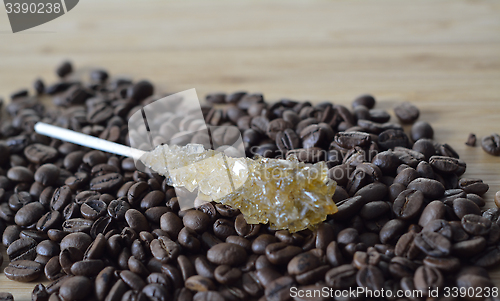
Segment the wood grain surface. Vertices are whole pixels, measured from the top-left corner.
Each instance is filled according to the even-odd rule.
[[[471,148],[463,145],[469,133],[474,132],[480,137],[500,130],[500,1],[323,1],[317,2],[295,1],[280,2],[186,1],[109,1],[86,0],[80,2],[71,12],[51,22],[24,32],[12,34],[4,11],[0,8],[0,93],[4,98],[17,89],[30,88],[33,80],[39,76],[49,83],[55,81],[54,66],[65,59],[70,59],[84,77],[94,67],[104,67],[113,75],[122,75],[137,79],[147,78],[155,82],[160,91],[175,92],[195,87],[201,98],[208,92],[244,90],[263,93],[269,102],[284,97],[315,102],[325,100],[347,105],[359,94],[371,93],[377,97],[377,108],[392,110],[393,105],[401,101],[409,101],[421,108],[421,119],[433,123],[436,141],[449,143],[467,163],[466,177],[481,178],[491,186],[486,196],[487,207],[494,207],[493,194],[500,189],[500,157],[493,157],[483,152],[480,147]],[[34,283],[15,283],[6,279],[2,272],[0,276],[0,290],[13,292],[17,300],[29,300]],[[500,286],[500,272],[499,268],[491,271],[494,282]]]

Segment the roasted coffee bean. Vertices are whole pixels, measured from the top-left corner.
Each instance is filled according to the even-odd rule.
[[[276,140],[277,138],[278,133],[285,131],[287,129],[291,129],[295,126],[293,124],[281,118],[277,118],[269,122],[266,133],[268,137],[272,139],[272,140]],[[239,132],[238,130],[238,134],[239,136]]]
[[[80,232],[89,232],[93,224],[93,221],[85,219],[79,218],[73,218],[67,220],[63,222],[62,227],[63,231],[71,233]]]
[[[276,144],[278,148],[281,152],[285,153],[291,150],[296,149],[300,147],[300,140],[299,136],[295,133],[295,131],[289,128],[288,128],[283,131],[277,133],[276,136]]]
[[[398,118],[402,123],[412,123],[419,118],[419,113],[420,113],[417,107],[408,102],[403,102],[394,107],[394,112]]]
[[[15,216],[15,223],[20,226],[29,226],[37,222],[41,217],[44,214],[45,210],[44,206],[41,203],[37,202],[33,202],[27,204],[21,208],[17,212]]]
[[[433,139],[434,132],[433,129],[430,124],[424,121],[419,121],[414,124],[413,125],[411,129],[411,137],[413,141],[417,141],[420,139],[424,138],[429,139]]]
[[[130,271],[126,270],[119,272],[119,276],[124,282],[124,283],[134,290],[139,291],[145,287],[146,286],[146,282],[138,275]]]
[[[33,178],[34,176],[32,171],[27,168],[23,166],[15,166],[10,168],[7,172],[7,178],[12,181],[19,182],[26,182],[30,183],[33,182]]]
[[[36,249],[36,253],[39,255],[46,256],[50,258],[59,254],[60,250],[59,244],[53,241],[49,240],[44,240],[37,245]]]
[[[126,211],[125,215],[125,219],[128,225],[134,230],[138,233],[139,232],[144,231],[148,231],[149,229],[149,225],[147,220],[145,216],[139,211],[135,209],[130,209]]]
[[[440,234],[435,232],[423,231],[415,236],[414,242],[416,246],[420,248],[421,251],[430,256],[437,257],[442,257],[446,256],[450,253],[451,245],[450,241],[444,236]]]
[[[319,258],[309,252],[305,252],[294,257],[289,261],[287,266],[287,270],[290,275],[300,275],[310,271],[320,266],[321,262]]]
[[[460,261],[457,257],[438,258],[427,256],[423,261],[424,265],[435,268],[445,273],[455,272],[459,270],[460,268]]]
[[[104,300],[111,289],[116,280],[115,275],[115,270],[113,267],[109,266],[102,269],[102,270],[97,276],[95,280],[95,289],[96,297],[100,300]]]
[[[471,179],[461,178],[458,183],[459,186],[465,193],[470,194],[482,195],[488,191],[489,187],[489,185],[485,183],[483,183],[483,180],[479,179]]]
[[[302,252],[302,248],[295,246],[290,246],[285,243],[272,243],[267,246],[265,250],[266,255],[268,259],[271,263],[279,265],[279,264],[283,264],[288,262],[296,255]]]
[[[4,292],[0,292],[0,301],[14,301],[14,298],[12,294],[10,293]]]
[[[235,265],[239,265],[245,262],[247,258],[246,252],[244,248],[238,245],[227,243],[219,243],[209,249],[207,253],[207,259],[211,262],[219,265],[223,264],[232,266]],[[266,250],[267,253],[267,247]]]
[[[442,183],[439,182],[435,180],[422,178],[417,178],[408,184],[407,188],[409,189],[413,189],[421,191],[424,195],[424,197],[431,199],[438,199],[443,196],[445,189]]]
[[[446,174],[453,173],[458,175],[462,175],[465,171],[467,165],[461,160],[456,158],[441,156],[432,156],[429,160],[429,164],[438,172]]]
[[[167,291],[164,287],[159,284],[152,283],[147,285],[143,288],[142,292],[145,296],[149,298],[149,300],[165,301],[169,300],[169,295]]]
[[[380,230],[379,234],[380,240],[383,243],[392,243],[396,242],[399,237],[404,233],[406,225],[404,221],[397,219],[393,219],[384,224],[384,225]]]
[[[485,237],[478,236],[471,239],[461,241],[456,243],[452,245],[451,253],[461,258],[468,257],[475,255],[482,251],[486,248],[487,243]]]
[[[183,218],[183,225],[199,233],[205,230],[208,226],[210,222],[210,220],[209,216],[205,213],[197,210],[189,210]]]
[[[379,123],[384,123],[389,121],[390,120],[390,116],[387,111],[380,109],[371,109],[370,111],[369,109],[370,119],[370,120]]]
[[[11,210],[16,211],[20,210],[21,208],[29,203],[31,203],[33,200],[31,196],[28,192],[24,191],[20,191],[20,192],[15,193],[9,198],[8,203],[9,206]]]
[[[37,164],[43,164],[54,161],[58,154],[57,150],[49,146],[41,144],[36,143],[30,145],[25,148],[24,153],[27,159],[31,162]]]
[[[360,105],[362,105],[369,109],[372,109],[375,105],[376,102],[374,97],[371,95],[362,95],[353,100],[352,104],[353,108],[355,108]]]
[[[161,236],[152,241],[150,245],[152,255],[158,260],[163,263],[167,263],[171,262],[176,259],[180,252],[180,248],[177,243],[165,236]]]
[[[372,290],[381,290],[383,286],[384,281],[384,277],[381,271],[377,267],[370,265],[366,265],[359,270],[356,276],[356,282],[358,286],[366,288]]]
[[[425,207],[420,216],[418,223],[420,226],[424,227],[430,222],[434,220],[442,219],[445,215],[446,211],[444,203],[440,201],[435,201],[431,202]]]
[[[31,295],[32,301],[48,301],[49,297],[49,295],[46,290],[45,286],[43,284],[39,284],[34,287],[34,288]],[[0,300],[2,300],[1,297]]]
[[[237,234],[243,237],[248,238],[257,235],[260,229],[260,224],[248,224],[242,214],[241,214],[236,217],[234,227],[235,225],[235,230]]]
[[[415,272],[414,278],[414,282],[415,288],[423,292],[425,296],[428,296],[430,291],[437,290],[443,286],[444,280],[441,272],[437,269],[429,266],[423,265],[418,268]]]
[[[365,199],[361,196],[356,196],[344,200],[337,203],[338,212],[335,214],[337,219],[340,221],[344,221],[349,219],[353,216],[367,203]]]
[[[48,163],[43,165],[38,168],[34,175],[34,179],[38,182],[45,186],[49,186],[56,183],[57,178],[58,180],[59,174],[59,169],[56,165]]]
[[[395,215],[399,218],[406,220],[415,218],[419,214],[423,207],[424,203],[424,194],[420,191],[411,189],[407,189],[399,194],[399,196],[394,200],[393,207],[393,211]]]
[[[117,189],[121,186],[123,179],[122,175],[121,175],[117,173],[109,173],[92,179],[90,182],[90,189],[95,191],[102,192],[108,192],[113,191]]]
[[[32,238],[26,237],[24,238],[20,238],[12,242],[8,247],[6,252],[10,260],[10,261],[25,260],[34,260],[36,256],[36,252],[37,242]]]
[[[405,277],[410,277],[414,274],[416,269],[418,268],[418,264],[406,258],[397,256],[390,260],[389,267],[389,271],[391,275],[392,276],[397,279]]]
[[[71,273],[76,276],[83,276],[92,277],[97,275],[101,271],[104,266],[104,264],[102,260],[94,259],[86,259],[88,260],[79,261],[74,263],[71,267]]]
[[[483,217],[475,214],[467,214],[462,217],[461,221],[463,229],[468,233],[472,235],[486,235],[489,231],[491,227],[491,221],[486,218]]]
[[[107,209],[107,205],[104,201],[98,200],[92,199],[94,200],[88,200],[84,203],[81,205],[80,210],[82,216],[87,219],[91,220],[95,220],[102,216],[106,213]]]
[[[290,289],[296,284],[293,278],[289,276],[283,276],[273,281],[266,287],[265,292],[265,296],[267,300],[271,301],[275,301],[286,300],[290,298]]]
[[[131,209],[129,203],[124,200],[115,200],[111,201],[107,208],[107,211],[108,215],[114,219],[119,220],[123,220],[125,219],[125,215],[128,210]]]
[[[377,143],[380,148],[384,150],[391,149],[393,149],[398,146],[407,148],[410,147],[410,144],[408,136],[402,131],[401,130],[397,130],[389,129],[379,134]]]
[[[458,198],[453,201],[453,210],[456,216],[460,219],[464,216],[468,214],[480,215],[481,211],[479,207],[473,202],[467,199],[462,198]]]
[[[61,286],[59,290],[59,295],[65,300],[84,300],[87,295],[89,294],[92,288],[92,282],[87,277],[79,276],[73,276],[64,281]]]
[[[29,282],[38,279],[41,275],[43,271],[43,268],[41,264],[33,261],[27,260],[17,260],[13,261],[5,268],[4,273],[7,278],[11,280],[22,282]]]
[[[482,149],[487,153],[494,156],[500,156],[500,135],[495,133],[488,136],[486,136],[482,139],[481,144]]]
[[[72,199],[72,192],[69,186],[63,186],[61,187],[56,189],[53,194],[50,205],[52,209],[56,211],[60,211],[70,203]]]
[[[73,72],[73,68],[72,63],[68,61],[64,61],[61,65],[58,66],[56,70],[56,74],[61,78],[63,78],[72,73]]]

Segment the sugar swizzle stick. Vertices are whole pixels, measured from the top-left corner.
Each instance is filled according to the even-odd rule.
[[[170,139],[161,140],[152,129],[155,123],[148,124],[147,120],[176,120],[176,115],[169,113],[147,119],[149,112],[144,109],[130,118],[147,123],[141,127],[129,121],[129,136],[132,145],[144,145],[136,141],[156,141],[149,145],[149,151],[130,147],[48,124],[40,122],[35,125],[36,132],[50,137],[114,154],[134,158],[138,169],[146,167],[155,172],[166,177],[168,184],[176,189],[181,209],[188,209],[194,206],[192,201],[188,207],[179,192],[185,191],[203,201],[215,201],[240,210],[249,224],[268,223],[272,229],[287,229],[291,232],[303,230],[325,220],[328,215],[337,212],[337,208],[332,199],[337,184],[328,177],[326,163],[306,164],[293,157],[287,159],[247,158],[235,151],[233,140],[225,145],[213,145],[212,138],[217,131],[223,131],[228,138],[228,133],[234,129],[218,127],[208,127],[201,121],[194,135],[206,135],[208,143],[201,144],[193,143],[184,143],[180,146],[173,142],[182,140],[188,135],[190,140],[193,133],[169,136]],[[159,132],[164,132],[166,127],[171,133],[172,123],[158,124]],[[153,112],[163,111],[156,107]],[[240,138],[239,130],[235,129]],[[193,120],[190,125],[196,124]]]

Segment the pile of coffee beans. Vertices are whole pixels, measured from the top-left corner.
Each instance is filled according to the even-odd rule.
[[[238,210],[212,202],[181,211],[174,190],[165,178],[149,171],[138,171],[132,160],[48,138],[34,133],[34,123],[41,121],[128,145],[127,119],[138,109],[160,98],[149,81],[112,80],[104,69],[92,71],[88,82],[74,80],[72,63],[66,62],[55,70],[61,80],[48,86],[40,79],[34,83],[35,95],[24,89],[12,94],[0,123],[0,231],[9,263],[4,272],[9,279],[22,282],[50,280],[49,285],[37,284],[32,292],[32,300],[184,300],[329,300],[324,294],[318,295],[317,290],[329,292],[334,300],[498,300],[498,289],[489,277],[487,269],[500,263],[500,209],[480,209],[486,204],[482,196],[489,188],[482,180],[462,177],[467,167],[450,145],[432,140],[434,131],[430,124],[418,120],[420,112],[413,104],[401,103],[393,111],[401,123],[412,124],[410,133],[405,133],[401,125],[390,121],[390,113],[375,108],[376,100],[369,94],[353,100],[352,109],[329,102],[315,104],[284,99],[272,104],[265,102],[263,95],[243,92],[209,94],[203,110],[206,123],[215,126],[227,125],[240,131],[213,131],[214,139],[224,140],[227,135],[242,134],[246,155],[279,158],[294,156],[307,163],[327,161],[330,177],[339,184],[333,198],[339,211],[313,229],[292,233],[285,230],[273,230],[267,225],[249,225]],[[409,295],[379,297],[362,293],[345,295],[345,290],[358,288],[387,292],[408,291]],[[498,147],[498,134],[483,139],[493,154]],[[12,300],[12,295],[0,292],[0,300]],[[459,295],[446,295],[446,288],[457,290]],[[52,99],[54,106],[43,106],[47,99]],[[497,192],[495,204],[500,205],[500,196]]]

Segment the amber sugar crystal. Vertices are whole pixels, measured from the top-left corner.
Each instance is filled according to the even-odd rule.
[[[287,160],[260,158],[256,160],[247,159],[249,174],[245,183],[236,191],[218,200],[220,202],[240,210],[248,223],[253,224],[260,223],[264,224],[268,223],[272,229],[286,229],[293,233],[312,226],[325,220],[327,216],[337,212],[337,208],[332,199],[337,184],[327,176],[327,167],[324,161],[313,165],[300,162],[294,158]]]
[[[183,187],[191,191],[198,188],[199,196],[210,196],[212,200],[216,201],[240,210],[248,223],[253,224],[261,223],[270,225],[271,229],[286,229],[293,233],[310,227],[325,220],[328,215],[336,213],[337,208],[332,199],[337,184],[328,177],[326,163],[307,164],[300,162],[294,157],[285,160],[279,159],[259,158],[255,159],[226,157],[212,150],[203,150],[202,146],[192,145],[181,147],[163,145],[158,147],[141,158],[145,165],[170,179],[170,184],[176,187]]]

